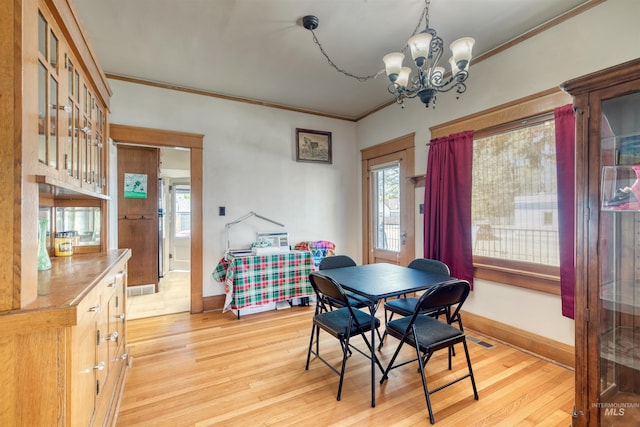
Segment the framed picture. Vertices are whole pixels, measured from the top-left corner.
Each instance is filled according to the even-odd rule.
[[[124,176],[124,198],[138,198],[147,199],[147,174],[125,173]]]
[[[303,162],[332,163],[332,149],[331,132],[327,132],[303,129],[296,128],[296,161]]]

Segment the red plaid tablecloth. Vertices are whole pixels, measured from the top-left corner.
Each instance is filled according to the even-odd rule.
[[[313,291],[308,276],[313,270],[313,260],[309,251],[291,251],[287,253],[266,255],[262,256],[229,257],[229,261],[222,258],[213,273],[213,278],[220,283],[225,283],[225,293],[226,297],[223,311],[285,300],[312,295]]]

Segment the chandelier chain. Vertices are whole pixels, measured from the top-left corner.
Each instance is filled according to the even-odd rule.
[[[385,70],[383,69],[374,74],[369,75],[365,76],[361,76],[355,75],[341,68],[334,63],[330,58],[319,41],[313,29],[310,30],[313,36],[314,43],[318,46],[321,52],[325,57],[330,65],[336,70],[341,73],[349,77],[351,77],[361,82],[363,82],[375,78]]]
[[[382,69],[374,74],[363,76],[353,74],[341,68],[331,60],[331,59],[324,49],[316,35],[313,27],[308,29],[312,33],[314,42],[318,47],[320,51],[334,69],[346,76],[351,77],[361,82],[364,82],[376,78],[386,70]],[[424,19],[425,22],[425,28],[428,28],[429,22],[428,12],[429,8],[430,0],[425,0],[425,5],[419,21],[411,35],[412,36],[418,33]],[[403,54],[408,49],[408,45],[405,45],[402,50]]]

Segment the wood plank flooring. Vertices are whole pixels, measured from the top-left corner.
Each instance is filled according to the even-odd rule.
[[[335,401],[339,377],[318,360],[312,359],[308,372],[305,368],[313,308],[294,307],[290,309],[247,315],[238,320],[231,313],[177,314],[128,321],[128,342],[134,361],[128,375],[117,426],[266,426],[273,425],[328,426],[332,425],[421,426],[429,425],[428,414],[416,363],[393,370],[384,386],[376,383],[377,397],[376,408],[370,407],[370,361],[355,352],[348,360],[341,401]],[[431,396],[437,426],[570,426],[573,403],[574,372],[468,330],[467,335],[493,345],[491,349],[477,343],[468,342],[480,399],[475,401],[468,378]],[[447,369],[447,351],[441,351],[427,364],[428,382],[432,388],[453,376]],[[321,332],[321,353],[339,365],[340,353],[338,341]],[[384,367],[388,362],[398,341],[389,337],[379,354]],[[467,369],[461,346],[453,363],[453,372]],[[404,355],[411,357],[410,347],[402,350]]]

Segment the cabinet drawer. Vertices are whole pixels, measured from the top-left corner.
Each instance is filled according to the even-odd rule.
[[[107,387],[108,379],[111,369],[117,358],[117,352],[120,347],[120,343],[124,341],[124,330],[122,326],[125,320],[123,311],[126,268],[124,263],[120,263],[112,268],[101,282],[98,287],[102,309],[98,316],[97,329],[97,335],[96,364],[104,368],[97,372],[97,381],[96,388],[99,399]]]
[[[96,350],[97,338],[96,334],[98,318],[102,309],[99,290],[94,288],[83,300],[78,306],[77,313],[78,322],[77,326],[71,329],[72,342],[70,355],[71,363],[71,382],[70,419],[72,425],[88,425],[92,417],[96,396],[96,356]]]

